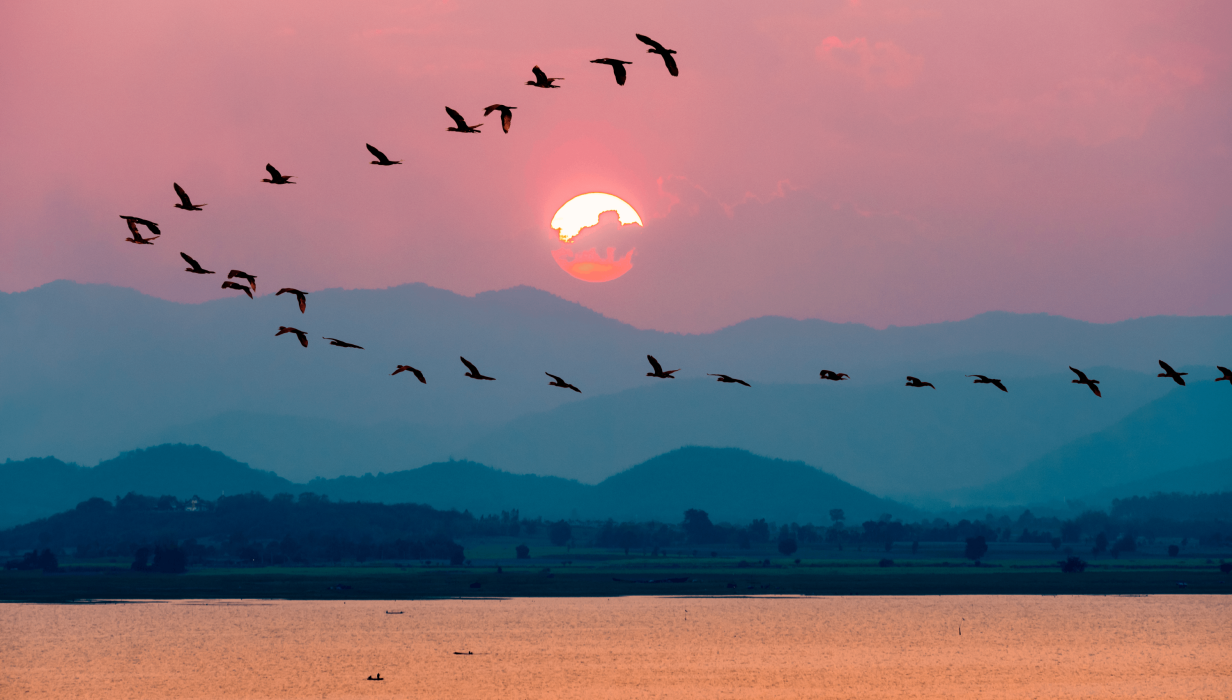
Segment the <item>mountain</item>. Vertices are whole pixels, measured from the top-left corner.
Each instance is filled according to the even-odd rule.
[[[233,297],[200,304],[172,303],[120,288],[60,281],[0,299],[0,457],[19,459],[55,454],[67,462],[93,464],[136,446],[178,441],[207,445],[299,483],[317,477],[400,471],[455,457],[481,462],[509,471],[548,474],[592,483],[685,444],[738,447],[776,458],[802,460],[883,495],[968,487],[994,481],[1088,432],[1102,430],[1164,393],[1166,382],[1150,383],[1157,359],[1211,375],[1232,345],[1232,317],[1158,317],[1098,325],[1053,316],[991,313],[958,322],[882,329],[812,320],[761,317],[709,334],[685,335],[636,329],[544,292],[523,287],[465,297],[418,283],[380,290],[317,290],[309,296],[306,315],[286,296]],[[1070,364],[1092,371],[1105,366],[1105,401],[1082,404],[1064,369]],[[671,382],[646,378],[648,352],[683,372]],[[754,389],[692,382],[712,370],[747,379]],[[957,375],[983,372],[1011,381],[1008,396]],[[465,356],[498,381],[481,383],[466,378],[458,356]],[[310,332],[309,348],[273,333],[288,323]],[[395,365],[410,363],[427,372],[427,386],[404,375],[389,377]],[[937,392],[897,387],[909,373],[938,383]],[[583,394],[547,387],[547,370],[581,387]],[[846,383],[819,382],[822,367],[852,374]],[[319,338],[328,335],[363,345],[364,351],[331,347]]]
[[[1080,498],[1084,504],[1094,507],[1103,507],[1114,499],[1135,496],[1145,496],[1156,493],[1180,493],[1187,494],[1232,492],[1232,458],[1228,458],[1177,469],[1141,479],[1117,484]]]
[[[1150,484],[1163,475],[1179,469],[1232,457],[1232,445],[1225,432],[1232,421],[1232,391],[1229,387],[1194,379],[1185,387],[1175,387],[1166,395],[1143,406],[1108,428],[1078,439],[1034,461],[1018,472],[971,493],[969,498],[982,503],[1022,503],[1024,493],[1035,499],[1071,499],[1113,488],[1118,490],[1138,482]]]

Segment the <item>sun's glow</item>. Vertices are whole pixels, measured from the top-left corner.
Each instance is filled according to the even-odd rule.
[[[553,258],[561,268],[577,279],[590,282],[606,282],[620,277],[632,268],[632,256],[634,251],[630,249],[623,257],[616,259],[614,247],[607,247],[605,256],[600,256],[594,248],[575,253],[568,246],[552,251]]]
[[[608,211],[614,211],[622,225],[637,224],[641,226],[642,222],[637,212],[627,203],[614,195],[603,193],[586,193],[573,198],[560,207],[552,219],[551,227],[559,231],[560,241],[569,242],[585,228],[598,225],[600,215]]]

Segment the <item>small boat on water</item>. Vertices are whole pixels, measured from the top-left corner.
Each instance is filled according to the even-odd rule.
[[[381,676],[379,672],[375,677],[371,676],[370,676],[365,680],[372,681],[382,681],[384,680]]]
[[[385,611],[385,614],[390,615],[400,615],[405,613],[402,611]]]

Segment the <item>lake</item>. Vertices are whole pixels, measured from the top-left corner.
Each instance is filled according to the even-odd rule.
[[[489,700],[564,698],[1028,698],[1232,698],[1232,607],[1224,596],[1084,597],[952,596],[926,597],[582,598],[412,601],[169,601],[84,605],[0,604],[0,698],[471,698]],[[365,681],[378,672],[386,681]]]

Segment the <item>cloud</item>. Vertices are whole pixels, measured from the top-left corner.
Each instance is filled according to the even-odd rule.
[[[904,88],[914,84],[923,67],[923,57],[914,56],[892,42],[881,41],[870,44],[866,37],[858,37],[846,42],[836,36],[829,36],[816,47],[815,54],[820,63],[829,70],[858,78],[868,87]]]

